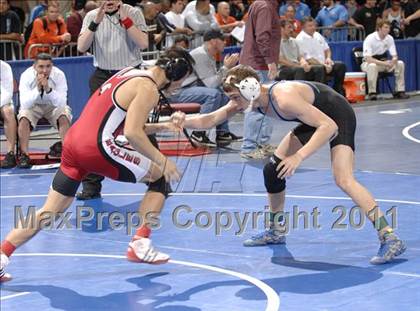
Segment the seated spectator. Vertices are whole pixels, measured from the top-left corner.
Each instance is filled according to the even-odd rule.
[[[143,9],[143,13],[147,27],[148,27],[148,32],[149,42],[148,51],[153,51],[157,49],[159,50],[162,48],[162,44],[165,42],[166,34],[166,30],[164,26],[157,17],[159,13],[159,8],[156,4],[151,1],[147,1],[146,3],[142,4]]]
[[[390,34],[394,39],[400,39],[404,38],[404,28],[405,26],[403,22],[404,18],[404,13],[401,6],[400,0],[392,0],[391,5],[391,7],[383,11],[382,18],[383,20],[387,20],[391,23]]]
[[[403,0],[402,2],[405,18],[403,22],[405,26],[405,34],[406,38],[411,39],[420,39],[420,4],[418,1],[410,0]]]
[[[248,4],[244,3],[243,0],[230,0],[230,15],[234,17],[237,21],[241,21],[246,13],[248,9]]]
[[[349,20],[349,24],[354,26],[365,30],[365,34],[368,35],[372,33],[376,30],[376,26],[377,20],[379,16],[376,6],[376,0],[367,0],[363,7],[357,10]]]
[[[317,65],[311,65],[304,59],[296,41],[292,36],[294,30],[292,23],[288,20],[281,20],[280,24],[281,26],[281,33],[282,39],[281,39],[279,60],[280,68],[279,75],[277,80],[312,80],[320,82],[325,82],[325,71],[323,66]]]
[[[13,92],[13,79],[12,70],[9,64],[5,62],[0,60],[1,69],[0,76],[0,96],[1,100],[0,103],[1,117],[4,123],[5,134],[7,142],[7,153],[5,156],[4,160],[2,160],[0,164],[1,168],[11,168],[16,166],[16,159],[15,155],[14,150],[16,143],[16,139],[17,127],[13,104],[12,100]]]
[[[318,32],[316,32],[316,21],[311,17],[305,17],[302,22],[303,29],[296,39],[298,43],[301,52],[307,62],[311,65],[320,65],[324,66],[327,76],[332,76],[334,80],[334,84],[333,86],[336,91],[344,96],[345,94],[343,86],[346,69],[346,67],[344,63],[337,61],[332,61],[331,56],[331,51],[328,44],[323,36]]]
[[[286,12],[288,6],[293,5],[295,9],[296,12],[295,17],[297,20],[302,21],[303,18],[310,15],[311,14],[309,6],[299,0],[287,0],[286,3],[281,6],[279,10],[279,14],[280,16],[284,16]]]
[[[321,33],[324,37],[331,41],[347,41],[348,30],[339,29],[347,24],[349,17],[346,7],[338,3],[334,0],[323,0],[324,7],[319,11],[316,17],[317,26],[328,27],[328,29],[324,29]]]
[[[282,16],[282,19],[285,19],[291,22],[293,27],[293,31],[292,36],[293,37],[295,38],[300,32],[302,28],[301,26],[301,22],[295,18],[296,13],[295,9],[293,5],[288,5],[286,9],[285,14],[286,15]]]
[[[29,51],[31,45],[34,44],[65,44],[71,41],[71,35],[67,32],[67,28],[65,23],[63,19],[59,16],[59,6],[55,3],[50,3],[47,10],[47,14],[45,17],[37,18],[34,22],[32,32],[30,37],[25,47],[25,58],[35,58],[37,54],[43,52],[47,52],[51,50],[49,47],[45,47],[33,48]]]
[[[93,10],[97,8],[97,5],[95,1],[87,1],[84,6],[83,3],[84,2],[76,1],[73,10],[72,14],[67,18],[67,29],[71,36],[71,42],[77,42],[78,37],[80,33],[83,23],[83,19],[89,11]]]
[[[34,65],[30,67],[22,73],[19,84],[20,98],[20,109],[18,117],[18,132],[20,144],[19,168],[30,168],[30,160],[28,150],[30,133],[31,129],[35,128],[38,122],[42,118],[46,118],[52,126],[59,130],[61,141],[63,141],[70,124],[72,117],[70,108],[67,104],[67,84],[64,72],[54,66],[50,55],[45,53],[40,53],[35,57]]]
[[[209,0],[197,0],[189,3],[185,9],[183,13],[187,25],[194,31],[198,32],[202,32],[206,31],[210,29],[219,29],[218,24],[214,16],[215,14],[215,8],[211,5]]]
[[[44,16],[48,6],[48,0],[38,0],[38,5],[33,8],[30,15],[29,22],[30,23],[34,22],[37,18]]]
[[[10,10],[9,1],[7,0],[0,0],[0,40],[14,41],[18,43],[22,42],[21,28],[21,24],[19,18],[16,13]],[[2,43],[0,46],[0,55],[2,60],[13,60],[18,59],[19,53],[19,46],[12,43]]]
[[[171,34],[175,35],[175,37],[179,34],[190,35],[192,34],[192,30],[186,27],[185,26],[185,19],[183,15],[181,13],[183,12],[185,5],[184,7],[184,2],[181,0],[171,0],[171,6],[170,11],[165,14],[165,16],[170,23],[176,27],[171,31]],[[170,46],[174,44],[174,40],[173,40],[172,36],[167,39],[167,46]]]
[[[189,50],[189,38],[187,36],[183,35],[178,35],[174,40],[173,46],[179,47],[185,49]]]
[[[228,3],[224,1],[218,3],[217,12],[215,15],[215,17],[221,31],[225,33],[230,33],[236,26],[240,27],[244,26],[244,22],[240,21],[238,21],[232,16],[230,16],[230,7]],[[226,41],[226,45],[231,45],[231,41],[229,37],[224,41]]]
[[[376,93],[378,72],[394,72],[395,78],[395,89],[394,98],[405,99],[409,97],[405,92],[404,68],[404,64],[398,57],[395,45],[394,40],[389,34],[391,26],[390,22],[386,20],[382,20],[378,22],[377,31],[367,36],[363,43],[363,53],[364,61],[361,66],[361,68],[367,75],[369,100],[376,100]],[[391,55],[392,59],[388,60],[387,53]]]
[[[222,52],[224,48],[223,34],[219,31],[215,30],[209,30],[204,35],[204,41],[203,45],[191,51],[191,55],[195,61],[194,72],[184,81],[183,86],[178,92],[170,97],[170,101],[174,103],[197,103],[201,104],[201,113],[208,113],[214,111],[228,103],[229,99],[220,88],[223,76],[227,70],[235,66],[239,59],[239,55],[235,54],[225,57],[223,67],[219,70],[217,70],[215,58],[217,54]],[[205,131],[192,131],[191,138],[198,144],[213,147],[220,144],[224,145],[242,139],[230,132],[227,120],[226,121],[216,127],[216,143],[210,141]]]

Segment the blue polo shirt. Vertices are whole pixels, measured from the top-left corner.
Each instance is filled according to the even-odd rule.
[[[295,13],[295,18],[300,21],[305,17],[308,16],[310,16],[310,10],[309,6],[302,2],[299,2],[301,3],[297,6],[295,6],[296,14]],[[280,16],[284,16],[285,13],[287,8],[289,5],[286,3],[281,6],[279,10],[279,14]]]
[[[347,24],[349,17],[346,7],[340,4],[336,4],[329,8],[324,6],[318,13],[316,17],[316,21],[319,26],[327,27],[332,25],[338,21],[343,21]],[[334,30],[330,36],[324,31],[320,32],[330,41],[347,41],[347,30]]]

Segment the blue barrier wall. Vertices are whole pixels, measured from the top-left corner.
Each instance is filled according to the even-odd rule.
[[[93,57],[74,57],[70,58],[57,58],[53,60],[55,66],[61,69],[66,75],[68,87],[68,101],[69,105],[72,109],[74,120],[76,120],[80,114],[89,97],[90,92],[89,87],[89,79],[94,70],[93,63]],[[21,61],[13,61],[9,62],[12,68],[14,77],[18,82],[22,73],[33,64],[33,61],[27,60]]]
[[[73,111],[75,121],[80,114],[89,97],[89,79],[94,70],[92,57],[74,57],[72,58],[60,58],[54,59],[54,64],[65,72],[69,89],[68,96],[69,104]],[[406,91],[420,90],[420,40],[397,40],[396,45],[399,57],[405,64],[405,71]],[[362,46],[362,42],[331,42],[330,45],[332,52],[333,60],[342,61],[347,65],[347,71],[356,71],[356,67],[352,55],[352,49],[357,46]],[[32,65],[32,61],[10,61],[15,79],[19,80],[21,73],[27,68]],[[225,49],[225,54],[239,52],[238,47],[229,47]],[[380,89],[384,90],[383,85],[380,85]]]

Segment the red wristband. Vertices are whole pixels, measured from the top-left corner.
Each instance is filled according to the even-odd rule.
[[[133,21],[128,17],[123,20],[121,20],[121,24],[127,29],[128,29],[133,26],[134,22],[133,24]]]
[[[1,249],[0,249],[2,253],[3,253],[8,257],[10,257],[13,252],[14,252],[16,248],[13,244],[6,240],[4,240],[1,244]]]

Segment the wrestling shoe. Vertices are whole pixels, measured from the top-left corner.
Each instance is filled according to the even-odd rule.
[[[392,261],[396,257],[400,255],[405,252],[406,248],[405,244],[392,232],[387,232],[379,237],[380,241],[380,247],[376,256],[372,257],[370,263],[375,265],[384,264]]]
[[[11,275],[5,272],[5,268],[9,263],[10,260],[9,259],[5,254],[1,254],[0,265],[0,283],[6,282],[11,280],[12,279]]]
[[[280,232],[279,230],[273,229],[268,229],[251,237],[251,238],[247,239],[243,242],[243,246],[251,247],[256,246],[263,246],[271,244],[284,244],[286,243],[286,239],[285,235]]]
[[[139,263],[158,264],[162,264],[167,263],[170,258],[167,254],[157,251],[153,248],[152,243],[150,239],[141,237],[141,238],[131,241],[128,248],[126,257],[130,261]]]

